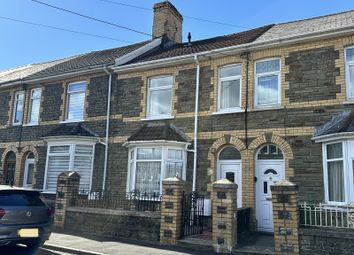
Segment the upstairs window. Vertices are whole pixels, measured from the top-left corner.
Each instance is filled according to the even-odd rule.
[[[15,93],[14,107],[13,110],[13,124],[16,125],[22,124],[23,115],[24,107],[24,101],[25,95],[24,91],[20,91]]]
[[[348,99],[354,99],[354,47],[350,48],[347,48],[345,51],[346,71],[346,81],[347,95]]]
[[[256,62],[255,67],[255,107],[270,106],[276,106],[280,104],[280,59],[272,59],[268,60],[264,60]]]
[[[36,88],[31,90],[30,99],[29,111],[28,116],[28,124],[38,124],[39,120],[40,105],[41,97],[42,90],[40,88]]]
[[[149,79],[148,92],[148,118],[159,118],[170,117],[172,112],[172,88],[173,80],[172,76],[167,76],[165,77],[161,77],[153,78]]]
[[[79,82],[75,83],[69,84],[67,92],[67,121],[82,121],[84,117],[84,109],[86,89],[86,83],[84,82]]]
[[[221,112],[226,111],[233,111],[241,109],[241,65],[233,65],[221,68],[220,67],[219,76],[219,87],[218,110]]]

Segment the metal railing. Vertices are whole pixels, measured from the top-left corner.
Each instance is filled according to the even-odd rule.
[[[336,206],[321,203],[317,204],[310,204],[305,202],[300,205],[300,224],[303,226],[331,227],[334,228],[345,228],[354,229],[354,205]]]
[[[142,193],[137,191],[129,192],[111,192],[89,191],[80,191],[74,199],[72,205],[81,207],[98,208],[119,210],[150,211],[154,212],[160,210],[162,195],[157,193]]]

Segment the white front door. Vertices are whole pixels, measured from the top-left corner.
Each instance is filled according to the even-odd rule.
[[[273,217],[272,208],[271,193],[270,186],[276,182],[284,178],[284,160],[257,160],[256,165],[256,179],[257,177],[256,186],[256,207],[257,229],[259,231],[270,232],[274,232],[273,225]]]
[[[24,176],[23,187],[30,188],[34,187],[33,186],[34,173],[35,167],[35,160],[32,158],[27,158],[25,162],[25,167]]]
[[[218,165],[218,180],[221,179],[227,179],[233,182],[238,185],[237,194],[237,207],[240,208],[242,207],[242,180],[241,161],[237,160],[219,160]]]

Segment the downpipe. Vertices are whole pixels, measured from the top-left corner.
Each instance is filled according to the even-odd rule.
[[[200,70],[200,64],[198,60],[198,57],[195,53],[194,58],[195,62],[197,66],[196,71],[196,87],[195,102],[194,131],[194,146],[193,153],[194,151],[193,168],[193,177],[192,192],[195,193],[196,191],[196,182],[197,162],[197,158],[198,154],[197,150],[198,146],[198,122],[199,102],[199,88],[200,82],[199,84]]]

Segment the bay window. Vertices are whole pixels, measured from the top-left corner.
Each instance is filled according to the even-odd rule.
[[[262,60],[255,63],[255,106],[261,107],[266,106],[276,106],[280,104],[280,59],[270,59],[268,60]]]
[[[148,118],[159,118],[170,117],[172,112],[172,88],[173,80],[172,76],[167,76],[163,77],[149,78],[148,91]]]
[[[347,97],[349,99],[354,99],[354,47],[350,47],[345,49],[345,53],[346,71],[346,79]]]
[[[67,121],[82,121],[84,117],[85,102],[86,88],[86,83],[84,82],[75,82],[77,83],[73,83],[69,84],[67,91],[67,113],[66,117]]]
[[[91,185],[91,180],[93,164],[94,154],[94,143],[63,143],[53,142],[48,144],[47,161],[45,176],[45,183],[43,189],[48,192],[56,192],[57,181],[58,175],[64,171],[73,171],[77,172],[80,176],[80,190],[89,190]]]
[[[14,105],[13,110],[13,125],[17,125],[22,124],[23,115],[24,107],[25,92],[24,91],[20,91],[15,93]]]
[[[156,193],[161,194],[162,190],[162,180],[169,177],[177,176],[180,178],[185,179],[186,159],[186,150],[178,147],[157,146],[153,147],[147,147],[134,147],[130,148],[129,153],[128,175],[127,192],[134,191],[138,191],[142,193]]]
[[[325,201],[331,204],[346,204],[354,202],[354,177],[353,173],[354,147],[354,140],[344,140],[328,143],[323,143],[323,159],[324,179],[325,197]]]
[[[241,109],[241,65],[233,65],[231,66],[227,66],[219,69],[219,77],[218,110],[221,111],[233,111]]]

